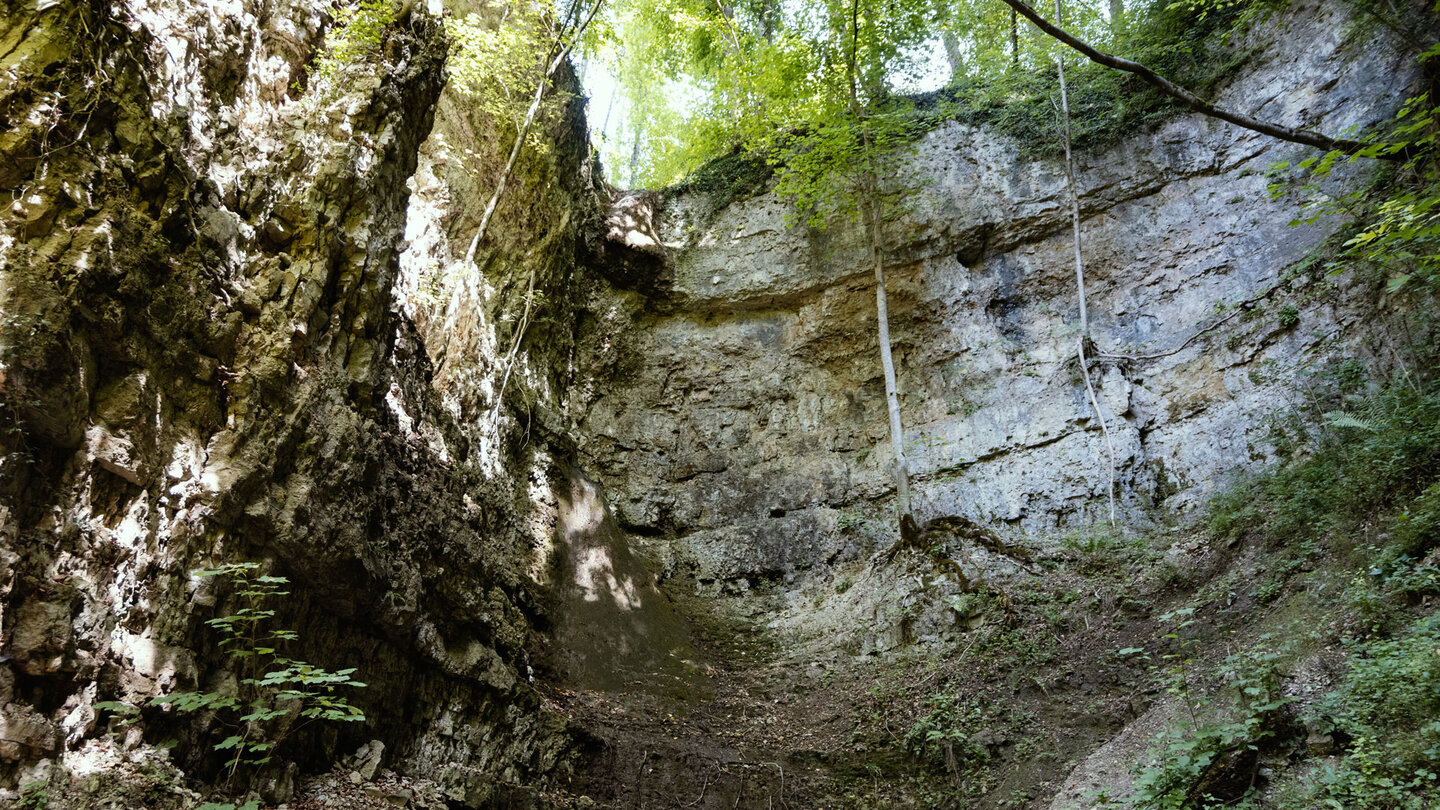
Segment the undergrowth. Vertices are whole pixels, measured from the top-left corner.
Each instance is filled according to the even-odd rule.
[[[1138,767],[1131,806],[1162,809],[1252,807],[1400,810],[1435,806],[1440,798],[1440,615],[1434,608],[1440,580],[1433,553],[1440,538],[1440,382],[1406,374],[1383,386],[1366,386],[1353,367],[1341,369],[1303,412],[1285,420],[1287,458],[1273,469],[1243,481],[1215,499],[1208,525],[1218,540],[1249,538],[1267,553],[1255,597],[1260,604],[1281,598],[1288,580],[1309,571],[1293,598],[1306,606],[1308,621],[1287,626],[1282,634],[1260,636],[1213,672],[1186,672],[1185,641],[1166,658],[1170,665],[1159,673],[1182,709],[1182,717],[1154,741],[1149,758]],[[1343,661],[1342,671],[1320,698],[1299,706],[1284,688],[1302,647],[1327,648]],[[1301,729],[1338,753],[1307,776],[1280,776],[1272,794],[1262,794],[1261,763],[1267,757],[1280,768],[1306,749]],[[1184,639],[1179,628],[1165,638]]]
[[[1404,555],[1419,555],[1433,547],[1440,522],[1440,385],[1411,376],[1401,378],[1382,388],[1366,388],[1352,380],[1340,380],[1329,395],[1318,398],[1310,407],[1312,413],[1328,406],[1318,421],[1293,421],[1272,427],[1272,435],[1294,458],[1267,473],[1241,481],[1215,500],[1209,519],[1209,526],[1219,538],[1231,538],[1245,532],[1256,532],[1272,548],[1297,545],[1305,541],[1347,536],[1380,509],[1395,507],[1390,544]]]

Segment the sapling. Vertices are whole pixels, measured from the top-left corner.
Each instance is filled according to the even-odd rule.
[[[234,693],[187,691],[152,697],[149,706],[166,706],[179,713],[208,712],[230,733],[211,747],[225,754],[226,783],[231,783],[241,766],[260,767],[272,761],[276,749],[289,737],[314,721],[359,722],[366,716],[336,689],[343,687],[359,688],[367,685],[353,678],[354,667],[332,671],[280,654],[281,644],[298,639],[296,631],[271,626],[277,611],[271,606],[275,599],[289,595],[287,578],[261,574],[258,562],[240,562],[194,572],[193,576],[204,578],[218,577],[230,583],[239,606],[230,614],[210,619],[205,623],[221,633],[220,648],[226,650],[239,671],[238,689]],[[141,710],[132,704],[109,701],[97,704],[96,708],[113,712],[124,726],[137,721]]]

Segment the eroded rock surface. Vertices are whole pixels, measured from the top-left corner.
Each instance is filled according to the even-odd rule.
[[[0,752],[0,781],[12,787],[38,758],[57,756],[113,726],[100,701],[144,702],[172,690],[224,688],[225,653],[204,621],[234,608],[232,595],[188,573],[221,561],[258,559],[294,584],[276,619],[300,634],[292,654],[333,670],[353,666],[369,687],[352,697],[369,721],[301,738],[294,753],[313,763],[332,761],[373,738],[384,742],[384,765],[434,779],[459,800],[486,802],[499,785],[535,781],[560,769],[574,746],[563,719],[547,713],[530,684],[527,647],[540,605],[525,572],[534,552],[528,493],[530,448],[497,445],[503,434],[444,407],[424,337],[396,300],[410,187],[441,98],[447,45],[436,9],[406,4],[372,48],[328,76],[307,71],[335,14],[330,4],[301,2],[60,3],[7,0],[0,12],[1,188],[16,201],[0,221],[0,393],[5,411],[2,591],[5,747]],[[204,741],[204,728],[146,709],[147,732]],[[181,745],[182,766],[203,778],[219,763],[206,745]],[[294,780],[284,773],[260,780],[269,799],[283,800]]]
[[[709,590],[741,590],[860,555],[890,540],[866,535],[893,497],[871,278],[859,224],[833,220],[824,231],[784,225],[789,207],[769,190],[718,208],[700,192],[665,200],[655,221],[675,267],[671,290],[651,301],[612,299],[631,313],[607,351],[626,362],[589,407],[581,433],[625,526],[666,540],[653,543],[670,568]],[[1186,115],[1104,150],[1077,155],[1089,316],[1097,352],[1089,367],[1115,447],[1117,499],[1130,525],[1195,507],[1231,474],[1269,459],[1263,416],[1296,398],[1296,381],[1352,358],[1381,366],[1395,361],[1389,332],[1372,315],[1374,288],[1350,278],[1316,282],[1320,270],[1305,263],[1337,223],[1292,227],[1300,196],[1270,199],[1265,168],[1302,150],[1201,116]],[[1054,534],[1107,517],[1108,451],[1080,377],[1076,351],[1077,304],[1063,166],[1058,160],[1021,161],[1016,143],[952,122],[927,135],[905,165],[913,209],[887,224],[890,315],[909,459],[920,518],[956,515],[1030,534]],[[1416,80],[1411,53],[1378,25],[1346,38],[1345,11],[1327,4],[1301,4],[1287,12],[1284,37],[1251,42],[1263,54],[1220,95],[1219,103],[1283,122],[1342,132],[1386,120]]]
[[[928,546],[891,557],[889,458],[868,271],[855,225],[787,228],[788,205],[765,188],[737,201],[609,190],[589,157],[580,89],[569,74],[541,131],[550,148],[523,158],[486,241],[470,244],[508,149],[501,130],[446,84],[439,4],[406,4],[373,50],[332,77],[308,72],[334,19],[331,5],[307,0],[138,0],[117,4],[0,1],[0,265],[0,640],[0,789],[64,768],[174,771],[146,742],[206,740],[204,729],[152,708],[128,731],[95,705],[231,683],[207,620],[233,608],[232,595],[189,572],[218,562],[254,558],[294,583],[277,619],[299,631],[298,655],[328,668],[356,667],[367,723],[303,736],[291,748],[306,768],[346,764],[301,794],[414,801],[423,779],[424,801],[519,806],[568,777],[600,798],[734,807],[837,794],[869,779],[838,700],[857,701],[875,660],[973,641],[986,591],[1025,591],[1049,575],[993,538],[1054,535],[1104,516],[1108,461],[1074,358],[1076,312],[1062,169],[987,131],[949,123],[926,135],[909,161],[915,207],[887,225],[892,323],[911,461]],[[1121,517],[1133,525],[1193,508],[1229,474],[1271,457],[1261,416],[1293,400],[1296,379],[1356,358],[1385,367],[1407,313],[1358,279],[1325,280],[1304,260],[1333,233],[1334,223],[1290,228],[1299,200],[1268,198],[1263,168],[1295,150],[1196,116],[1184,116],[1078,159],[1095,356],[1090,369],[1115,440]],[[1263,117],[1336,131],[1385,119],[1413,84],[1410,55],[1380,30],[1348,28],[1339,3],[1298,3],[1220,100]],[[1083,757],[1131,705],[1104,693],[1097,710],[1061,705],[1049,726],[1088,725],[1064,750]],[[1122,782],[1121,761],[1143,735],[1141,725],[1073,774],[1063,797]],[[1149,632],[1099,595],[1087,644],[1107,644]],[[1053,763],[1006,777],[1040,802],[1065,782]],[[1101,666],[1076,685],[1042,672],[1013,690],[1096,692]],[[1016,757],[1017,735],[998,726],[973,736],[984,756]],[[219,759],[188,743],[175,756],[190,775],[213,777]],[[278,767],[256,782],[275,801],[294,790],[296,770]],[[1176,545],[1180,567],[1204,555]],[[495,10],[455,1],[449,13]]]

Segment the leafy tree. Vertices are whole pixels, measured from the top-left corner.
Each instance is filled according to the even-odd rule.
[[[355,6],[343,6],[336,11],[332,26],[326,33],[324,44],[311,69],[313,73],[326,80],[334,80],[344,67],[376,57],[383,45],[387,31],[394,23],[400,8],[396,0],[360,0]]]

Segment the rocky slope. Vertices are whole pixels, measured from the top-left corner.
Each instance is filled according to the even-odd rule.
[[[1037,568],[1067,558],[1053,540],[1104,515],[1108,462],[1072,353],[1075,311],[1060,165],[1023,159],[1004,137],[951,123],[928,134],[908,162],[921,186],[911,212],[889,224],[892,323],[920,506],[935,554],[871,560],[891,542],[883,407],[872,325],[873,292],[853,225],[787,229],[785,204],[762,187],[734,201],[690,194],[612,194],[588,156],[582,100],[571,76],[541,128],[546,149],[527,153],[473,263],[464,257],[504,158],[504,130],[447,84],[442,17],[485,8],[407,4],[334,73],[311,72],[335,9],[305,0],[75,2],[4,0],[0,39],[0,186],[14,201],[0,220],[0,444],[0,789],[47,782],[58,806],[194,804],[179,791],[154,800],[154,744],[179,738],[172,760],[202,781],[218,773],[207,724],[151,707],[129,728],[95,705],[234,685],[208,620],[235,608],[235,595],[189,572],[223,561],[256,560],[293,583],[276,619],[300,635],[292,654],[332,669],[356,667],[365,722],[298,734],[283,752],[309,770],[343,759],[370,777],[378,765],[426,783],[426,795],[476,807],[604,802],[705,807],[919,802],[958,772],[884,758],[887,785],[865,793],[877,764],[851,713],[887,711],[873,663],[975,642],[984,611],[1029,616],[1005,594],[1099,587],[1094,580]],[[1102,355],[1091,368],[1117,449],[1116,490],[1127,525],[1153,525],[1198,505],[1232,472],[1268,459],[1264,416],[1298,397],[1296,379],[1354,356],[1383,369],[1410,350],[1412,313],[1356,278],[1324,279],[1307,260],[1335,226],[1288,227],[1299,200],[1268,198],[1262,169],[1293,150],[1197,117],[1186,116],[1079,159],[1092,325]],[[1410,54],[1381,28],[1351,26],[1339,4],[1301,2],[1252,35],[1260,51],[1222,101],[1285,122],[1336,131],[1385,119],[1416,80]],[[1047,802],[1077,760],[1117,730],[1104,713],[1132,709],[1099,654],[1152,631],[1112,598],[1070,648],[1084,683],[1032,673],[1051,753],[1030,763],[1000,721],[981,742],[1011,764],[1005,788]],[[268,767],[252,785],[267,802],[291,798],[298,767]],[[1187,534],[1169,559],[1213,569],[1216,557]],[[1085,779],[1120,778],[1096,764]]]

